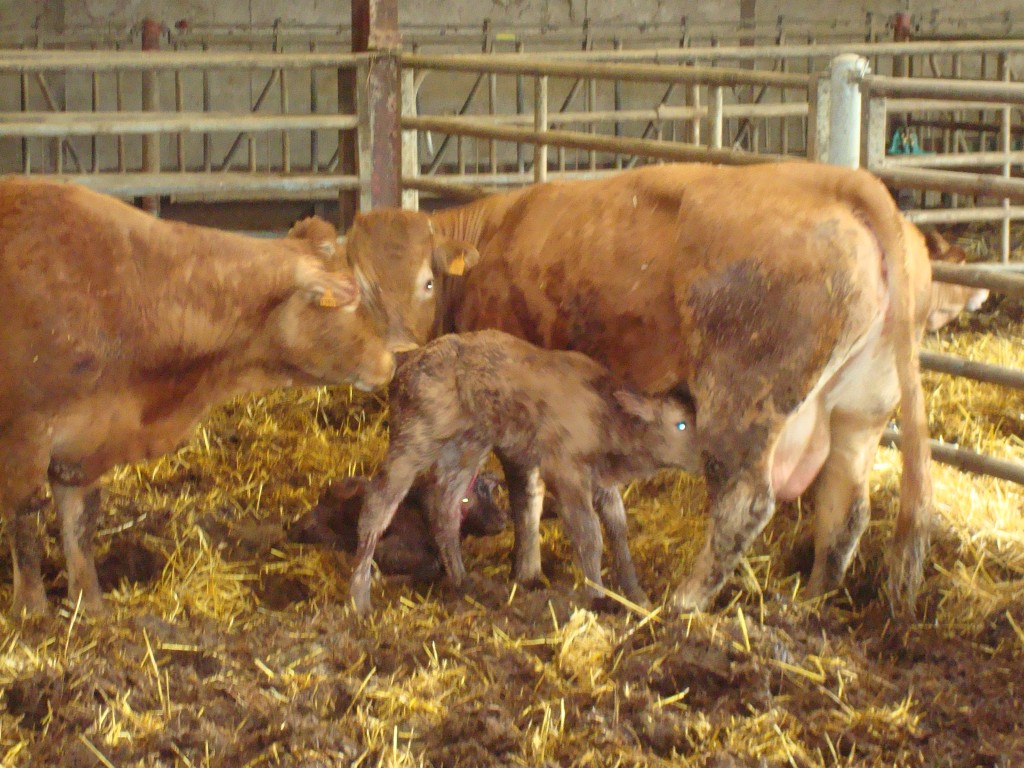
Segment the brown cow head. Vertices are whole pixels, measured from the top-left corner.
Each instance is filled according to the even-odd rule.
[[[282,362],[297,384],[333,384],[350,383],[360,389],[371,390],[386,385],[394,374],[395,360],[385,344],[378,324],[370,312],[361,305],[361,293],[354,274],[340,264],[335,227],[323,220],[312,216],[296,224],[289,232],[289,239],[307,241],[301,249],[306,255],[297,260],[292,290],[275,311],[276,332]]]
[[[928,331],[936,331],[957,317],[962,310],[975,311],[988,299],[989,290],[933,281],[927,325]],[[952,245],[936,231],[928,231],[924,233],[930,260],[951,263],[964,263],[968,260],[965,251],[957,245]]]
[[[424,213],[393,209],[382,209],[357,216],[341,247],[360,284],[364,300],[376,314],[386,322],[388,346],[393,351],[407,350],[427,342],[438,333],[438,322],[444,306],[444,277],[451,275],[460,275],[475,265],[480,255],[472,245],[435,234],[428,216]]]

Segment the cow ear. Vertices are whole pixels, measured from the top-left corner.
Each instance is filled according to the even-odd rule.
[[[926,245],[930,259],[950,263],[965,263],[967,260],[967,253],[958,245],[951,245],[941,234],[934,230],[926,230],[924,233]]]
[[[312,244],[319,255],[326,259],[334,258],[336,252],[337,230],[332,224],[317,216],[310,216],[295,223],[288,232],[289,237],[306,240]]]
[[[351,274],[344,272],[331,272],[304,262],[299,267],[296,285],[310,304],[327,309],[338,308],[348,311],[354,311],[360,303],[360,292],[355,280]]]
[[[442,271],[452,275],[463,275],[465,271],[474,267],[479,262],[479,252],[474,246],[464,241],[443,238],[435,245],[434,252],[435,263],[442,267]]]
[[[622,389],[614,391],[613,396],[625,412],[644,421],[649,423],[654,421],[656,416],[655,409],[650,399],[629,390]]]

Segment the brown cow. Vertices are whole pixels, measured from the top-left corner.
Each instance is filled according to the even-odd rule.
[[[540,576],[539,539],[528,536],[537,530],[545,485],[559,501],[560,516],[582,572],[596,587],[601,587],[602,522],[610,539],[617,581],[628,598],[641,604],[648,601],[636,577],[626,538],[626,515],[617,485],[668,466],[698,471],[699,457],[693,437],[693,415],[688,405],[673,395],[647,397],[622,387],[601,364],[580,353],[539,349],[509,334],[488,330],[473,333],[445,335],[403,358],[389,390],[389,445],[382,470],[371,485],[359,522],[359,539],[350,593],[357,610],[364,613],[370,606],[370,568],[377,543],[418,474],[434,467],[438,492],[427,513],[447,577],[457,587],[466,575],[459,547],[460,501],[484,459],[494,450],[504,463],[530,476],[529,499],[515,500],[522,488],[509,486],[511,505],[531,510],[531,519],[517,518],[517,563],[532,581]]]
[[[156,457],[174,448],[211,406],[239,394],[274,387],[348,382],[367,390],[385,385],[394,372],[394,360],[363,307],[356,283],[349,271],[328,271],[323,255],[335,253],[335,231],[324,222],[304,222],[287,239],[265,240],[156,219],[122,202],[75,185],[11,178],[0,183],[0,302],[6,317],[0,332],[0,514],[4,514],[12,547],[15,611],[46,611],[35,512],[44,505],[47,478],[57,506],[68,570],[69,598],[92,610],[103,610],[92,547],[99,495],[96,481],[114,464]]]
[[[926,328],[931,332],[937,331],[957,317],[963,311],[977,311],[988,298],[990,293],[988,289],[969,287],[935,281],[932,285]],[[930,260],[963,265],[967,261],[967,254],[959,245],[952,245],[940,234],[932,229],[924,232]]]
[[[687,388],[695,401],[709,497],[711,530],[692,573],[677,589],[671,602],[680,610],[706,606],[773,512],[776,501],[799,497],[816,478],[815,563],[809,585],[818,594],[839,584],[869,517],[868,476],[881,432],[898,402],[902,405],[904,472],[888,581],[893,602],[911,605],[920,580],[928,539],[931,487],[918,347],[928,308],[930,269],[923,235],[901,216],[884,186],[868,172],[798,162],[730,168],[699,164],[651,166],[598,180],[548,183],[492,197],[432,215],[384,210],[355,221],[347,255],[356,265],[374,261],[377,236],[388,232],[389,256],[376,269],[413,275],[437,248],[471,247],[479,251],[479,263],[435,302],[444,317],[424,320],[392,311],[391,328],[424,342],[438,323],[447,330],[502,329],[547,348],[581,350],[642,391],[654,393]],[[411,300],[405,295],[391,298],[392,308]]]

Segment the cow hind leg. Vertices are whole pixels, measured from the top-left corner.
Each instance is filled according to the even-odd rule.
[[[615,486],[596,488],[594,494],[594,507],[604,526],[612,553],[617,584],[628,599],[641,606],[648,606],[650,602],[646,594],[640,586],[628,545],[627,518],[620,492]]]
[[[814,543],[815,551],[813,567],[807,589],[813,595],[821,595],[837,588],[840,584],[869,521],[870,513],[868,478],[871,466],[884,425],[866,424],[855,416],[834,412],[830,421],[831,435],[831,450],[818,478],[815,493]]]
[[[80,600],[83,608],[91,613],[102,614],[106,612],[96,570],[94,552],[94,540],[99,513],[100,493],[98,488],[85,489],[75,486],[62,485],[54,483],[51,488],[61,525],[61,531],[68,576],[68,600],[75,606]]]
[[[358,613],[366,613],[370,607],[370,578],[374,553],[381,536],[391,522],[399,505],[410,489],[418,473],[427,468],[427,463],[406,455],[389,456],[382,470],[370,484],[359,519],[356,561],[350,583],[350,597]]]
[[[712,598],[717,594],[736,567],[741,557],[755,538],[765,527],[774,512],[775,499],[764,469],[733,474],[723,484],[720,491],[714,494],[710,501],[709,527],[705,545],[699,554],[691,573],[676,589],[671,599],[671,608],[681,612],[705,609]]]

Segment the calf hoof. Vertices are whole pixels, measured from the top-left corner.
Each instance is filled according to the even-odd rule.
[[[20,594],[16,591],[13,599],[11,615],[16,619],[23,617],[28,619],[47,616],[51,613],[44,591],[40,585],[39,590]]]
[[[110,610],[102,596],[98,596],[86,597],[83,592],[80,598],[68,595],[68,602],[72,611],[78,611],[94,618],[102,618],[110,615]]]
[[[637,590],[627,590],[625,596],[627,599],[635,605],[646,610],[652,609],[652,602],[643,590],[638,588]]]
[[[355,611],[359,615],[365,615],[371,610],[371,600],[369,579],[354,576],[350,585],[349,596]]]
[[[514,581],[522,586],[529,588],[536,588],[544,585],[546,580],[539,562],[527,564],[513,563],[512,570],[512,577]]]
[[[706,608],[710,597],[702,590],[688,582],[684,582],[675,591],[669,601],[668,606],[670,610],[676,613],[690,613],[702,611]]]

